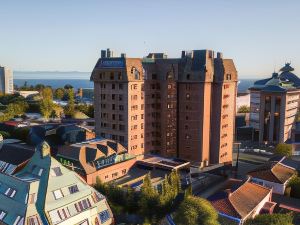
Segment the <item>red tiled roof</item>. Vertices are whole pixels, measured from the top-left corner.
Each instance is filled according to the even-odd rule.
[[[256,208],[259,203],[261,203],[268,194],[271,193],[271,189],[267,188],[251,182],[247,181],[237,189],[223,198],[219,199],[211,200],[212,205],[216,208],[217,211],[236,218],[240,218],[244,219]]]
[[[277,183],[283,184],[291,178],[296,172],[293,168],[288,167],[284,165],[279,162],[267,162],[267,163],[248,173],[248,175],[252,176],[253,177],[272,182]]]

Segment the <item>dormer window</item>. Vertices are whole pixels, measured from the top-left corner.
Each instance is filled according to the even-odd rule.
[[[12,188],[8,188],[5,193],[5,195],[11,198],[13,198],[15,196],[16,192],[16,190]]]
[[[5,211],[0,210],[0,221],[3,221],[5,217],[7,214]]]
[[[78,186],[77,185],[73,185],[68,188],[70,193],[71,194],[75,194],[73,193],[79,192]]]
[[[54,167],[53,169],[52,167],[51,174],[53,176],[61,176],[62,174],[60,167]]]

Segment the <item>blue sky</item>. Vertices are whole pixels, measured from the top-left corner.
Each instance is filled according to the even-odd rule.
[[[126,52],[128,57],[143,57],[149,52],[165,52],[171,57],[179,57],[181,50],[200,49],[210,49],[223,52],[225,58],[233,58],[241,78],[255,78],[269,75],[273,72],[274,68],[279,69],[285,61],[291,61],[296,70],[300,72],[300,0],[285,1],[279,0],[216,0],[212,1],[192,0],[153,0],[149,1],[135,0],[116,0],[112,1],[90,0],[53,0],[49,1],[33,0],[0,0],[0,64],[7,65],[15,70],[72,71],[91,71],[99,55],[101,49],[109,47],[119,53]]]

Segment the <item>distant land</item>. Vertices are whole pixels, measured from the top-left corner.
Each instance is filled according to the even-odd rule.
[[[62,87],[66,84],[72,85],[75,89],[82,88],[93,88],[93,82],[89,81],[91,72],[68,71],[64,72],[60,71],[14,71],[14,84],[18,86],[23,86],[26,80],[28,86],[32,85],[41,84],[48,85],[54,88]],[[246,92],[249,87],[254,83],[255,79],[240,79],[238,86],[238,92]]]

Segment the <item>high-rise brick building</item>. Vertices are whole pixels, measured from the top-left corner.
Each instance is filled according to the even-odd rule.
[[[189,52],[183,51],[181,58],[169,58],[163,53],[152,53],[142,59],[132,59],[123,57],[117,58],[100,58],[92,74],[92,79],[95,83],[95,104],[96,134],[117,140],[128,146],[128,150],[136,154],[149,153],[154,153],[169,157],[177,157],[192,161],[202,166],[215,163],[231,162],[234,127],[235,104],[237,73],[233,61],[228,59],[223,59],[220,53],[215,59],[213,51],[205,50],[196,50]],[[103,118],[102,112],[106,112],[107,104],[115,104],[112,98],[113,93],[111,85],[122,82],[127,88],[123,94],[129,96],[118,103],[124,106],[128,120],[121,123],[126,127],[123,135],[111,127],[115,122],[110,114]],[[140,74],[139,79],[132,78],[128,80],[128,75],[132,74],[132,70],[136,70]],[[102,74],[114,74],[117,78],[110,79],[104,78]],[[121,79],[117,79],[119,71],[126,71]],[[135,90],[131,88],[136,82],[138,86]],[[136,125],[137,129],[130,129]],[[131,110],[136,107],[137,111]]]

